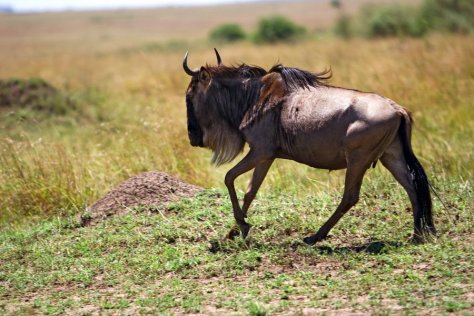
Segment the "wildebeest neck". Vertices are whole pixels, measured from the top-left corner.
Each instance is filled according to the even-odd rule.
[[[213,83],[208,92],[210,106],[214,107],[217,112],[234,129],[238,130],[244,116],[248,109],[256,103],[260,95],[260,91],[263,84],[259,78],[253,78],[251,79],[223,79],[217,80]]]

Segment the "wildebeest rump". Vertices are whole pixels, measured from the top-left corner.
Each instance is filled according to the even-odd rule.
[[[413,152],[411,145],[412,120],[408,111],[393,101],[380,95],[332,86],[325,81],[331,76],[331,71],[316,73],[294,68],[277,65],[267,71],[260,67],[243,64],[238,66],[224,66],[216,49],[218,66],[207,65],[195,70],[190,69],[187,64],[188,52],[184,57],[183,68],[192,78],[186,93],[188,120],[188,132],[191,145],[211,148],[214,153],[212,161],[218,165],[232,161],[243,149],[246,142],[249,146],[249,153],[225,175],[225,182],[231,199],[234,217],[245,239],[251,226],[245,221],[248,209],[274,160],[278,158],[293,160],[316,168],[334,170],[346,168],[345,184],[342,200],[333,215],[316,233],[303,240],[311,245],[325,238],[331,229],[348,210],[357,203],[364,174],[370,166],[380,160],[407,192],[412,205],[414,220],[414,239],[422,241],[426,234],[435,233],[432,215],[432,206],[428,180],[425,171]],[[235,191],[234,180],[242,174],[253,169],[253,174],[241,208]]]

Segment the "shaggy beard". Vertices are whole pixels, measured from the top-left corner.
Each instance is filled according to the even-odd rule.
[[[212,163],[218,166],[227,163],[231,161],[243,150],[245,142],[242,135],[237,131],[232,130],[225,122],[221,122],[215,125],[210,129],[206,131],[204,143],[206,144],[206,146],[213,150]]]

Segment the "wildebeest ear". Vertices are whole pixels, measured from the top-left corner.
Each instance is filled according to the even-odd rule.
[[[211,79],[211,75],[207,69],[205,67],[201,67],[200,71],[199,72],[199,77],[198,77],[200,82],[204,84],[208,84],[209,83]]]

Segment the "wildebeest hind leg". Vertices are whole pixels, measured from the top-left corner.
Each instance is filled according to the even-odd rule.
[[[394,143],[381,158],[382,163],[391,173],[406,191],[411,202],[414,220],[414,228],[413,241],[418,242],[423,241],[425,236],[420,222],[416,220],[417,218],[417,212],[420,212],[420,206],[417,197],[415,187],[408,170],[407,165],[400,146],[398,143]],[[432,228],[434,234],[434,226],[432,221],[430,221],[427,226]]]
[[[326,238],[329,232],[333,227],[348,210],[358,202],[360,190],[363,178],[366,171],[369,168],[371,161],[365,163],[361,163],[356,160],[357,162],[349,164],[345,176],[345,186],[342,200],[334,213],[318,231],[316,234],[304,238],[304,242],[311,245]]]

